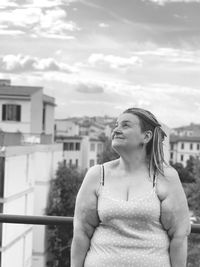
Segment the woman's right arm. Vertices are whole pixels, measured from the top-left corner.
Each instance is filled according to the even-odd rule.
[[[73,227],[73,236],[71,248],[71,267],[83,267],[85,258],[90,245],[90,240],[93,234],[95,229],[99,223],[99,219],[97,211],[97,190],[99,182],[100,172],[100,165],[95,165],[89,169],[84,179],[80,189],[77,195],[75,209]]]

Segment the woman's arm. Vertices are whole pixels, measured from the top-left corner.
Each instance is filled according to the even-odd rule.
[[[170,244],[169,251],[171,263],[171,267],[186,267],[187,261],[187,236],[190,234],[191,228],[189,212],[186,196],[179,178],[178,174],[174,168],[168,168],[164,179],[166,179],[166,188],[167,188],[165,196],[161,203],[161,221],[164,227],[167,231],[170,238]]]
[[[97,210],[97,194],[96,194],[98,186],[100,174],[100,165],[96,165],[90,168],[85,177],[82,184],[80,189],[77,195],[76,201],[74,218],[73,227],[73,236],[71,248],[71,267],[83,267],[85,258],[90,245],[90,240],[93,234],[95,229],[99,223],[99,220]]]

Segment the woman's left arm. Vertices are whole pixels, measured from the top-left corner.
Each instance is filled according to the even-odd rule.
[[[166,181],[166,187],[167,189],[165,197],[161,203],[161,221],[164,227],[167,231],[170,238],[170,244],[169,251],[171,263],[171,267],[186,267],[187,263],[187,248],[188,238],[187,238],[191,231],[191,227],[189,211],[187,200],[186,196],[179,178],[177,171],[173,168],[168,168],[165,175]]]

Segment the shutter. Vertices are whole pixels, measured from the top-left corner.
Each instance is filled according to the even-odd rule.
[[[6,119],[6,106],[4,103],[2,106],[2,121],[5,121]]]
[[[16,116],[17,120],[17,121],[21,121],[21,106],[19,105],[17,105],[17,118]]]

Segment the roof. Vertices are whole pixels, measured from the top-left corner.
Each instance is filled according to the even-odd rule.
[[[97,137],[96,138],[94,137],[90,137],[89,140],[92,141],[96,142],[100,142],[104,143],[102,140]]]
[[[56,106],[55,102],[55,98],[47,95],[43,94],[43,102],[44,102],[51,105]]]
[[[10,95],[11,96],[30,96],[36,92],[43,89],[42,87],[25,86],[1,86],[0,84],[0,95],[6,96]]]
[[[181,136],[172,134],[171,136],[170,134],[170,141],[171,143],[184,142],[182,141],[189,142],[200,142],[200,136]]]
[[[15,98],[22,97],[26,99],[26,98],[30,99],[30,96],[39,91],[43,89],[42,87],[28,86],[5,86],[0,85],[0,97],[10,97]],[[55,106],[55,98],[51,97],[47,95],[43,94],[43,102],[47,103],[51,105]]]
[[[81,140],[84,138],[81,136],[68,136],[60,135],[56,135],[56,140],[60,139],[61,140],[65,141],[66,140]]]
[[[179,131],[189,130],[193,131],[196,130],[200,130],[200,124],[190,123],[190,125],[178,127],[174,128],[174,130]]]

